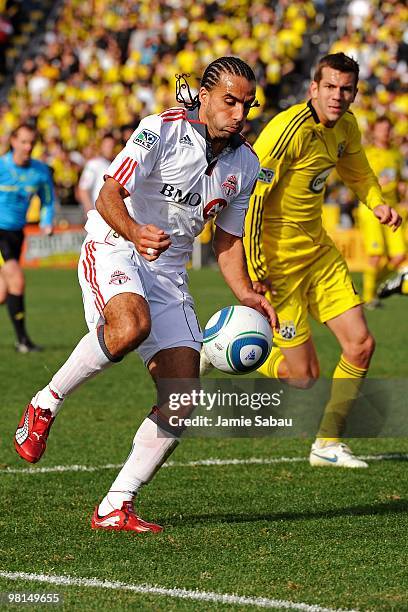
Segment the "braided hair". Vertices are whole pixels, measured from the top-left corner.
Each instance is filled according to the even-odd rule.
[[[256,81],[255,74],[249,65],[239,58],[230,56],[225,56],[217,59],[210,63],[205,70],[200,82],[200,87],[203,87],[210,91],[219,84],[222,74],[229,74],[243,77],[249,81]],[[191,75],[187,74],[176,75],[176,98],[177,102],[182,103],[188,110],[192,110],[198,107],[200,103],[198,94],[193,97],[187,79]],[[252,106],[259,106],[259,102],[254,102]],[[188,98],[185,97],[183,90],[187,90],[187,94]]]

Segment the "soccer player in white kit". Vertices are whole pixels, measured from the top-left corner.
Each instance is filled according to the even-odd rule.
[[[77,189],[77,197],[82,206],[85,215],[94,208],[96,200],[104,183],[104,177],[114,157],[115,143],[115,139],[112,133],[106,133],[101,140],[100,149],[100,155],[90,158],[86,163],[80,177]]]
[[[144,118],[123,149],[109,167],[94,211],[88,213],[87,232],[79,263],[79,275],[89,333],[83,337],[68,359],[46,387],[37,393],[25,410],[15,434],[15,447],[21,457],[32,463],[38,461],[44,452],[50,427],[65,398],[81,384],[136,349],[144,361],[157,387],[162,379],[198,379],[202,334],[186,282],[186,264],[191,254],[194,240],[208,219],[215,217],[214,249],[221,272],[240,303],[255,308],[267,316],[273,327],[278,325],[275,312],[264,296],[254,292],[247,271],[242,241],[244,219],[250,195],[259,171],[259,162],[251,147],[240,134],[247,115],[255,100],[255,77],[250,67],[237,57],[223,57],[212,62],[205,70],[197,97],[184,101],[183,88],[190,92],[183,74],[178,80],[178,101],[182,100],[187,108],[178,107]],[[177,445],[181,432],[170,425],[166,416],[167,400],[158,388],[158,404],[143,421],[136,433],[130,454],[106,496],[95,510],[91,524],[93,528],[157,532],[163,529],[158,525],[144,521],[134,513],[133,499],[141,486],[149,481]]]

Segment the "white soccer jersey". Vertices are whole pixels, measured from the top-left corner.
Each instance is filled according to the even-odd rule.
[[[106,175],[115,179],[131,194],[125,203],[130,216],[139,224],[153,224],[170,234],[172,245],[154,262],[154,267],[180,271],[184,267],[191,254],[194,239],[202,230],[205,223],[214,216],[218,226],[232,235],[242,236],[245,216],[250,195],[259,172],[258,158],[244,138],[238,134],[231,137],[230,144],[215,158],[206,139],[206,126],[198,120],[198,111],[191,112],[181,108],[172,108],[158,115],[151,115],[143,119],[123,149],[110,165]],[[94,235],[107,234],[111,228],[105,223],[99,213],[91,211],[85,229]]]
[[[91,197],[94,205],[104,182],[104,176],[108,170],[111,162],[105,158],[100,156],[89,160],[85,165],[79,181],[79,186],[80,188],[91,192]]]

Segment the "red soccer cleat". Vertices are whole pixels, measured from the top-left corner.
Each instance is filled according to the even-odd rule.
[[[152,532],[155,533],[161,532],[164,528],[159,525],[152,523],[146,522],[136,515],[134,511],[133,502],[129,501],[124,501],[121,510],[117,509],[102,517],[98,516],[98,505],[96,508],[93,515],[91,523],[92,529],[101,529],[121,531],[134,531],[138,533]]]
[[[39,407],[35,408],[30,402],[27,407],[21,419],[15,434],[14,441],[14,445],[17,452],[22,458],[31,463],[37,463],[46,450],[46,441],[52,424],[54,419],[50,410],[44,410]]]

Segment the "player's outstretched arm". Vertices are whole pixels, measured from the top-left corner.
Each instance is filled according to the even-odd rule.
[[[248,274],[242,238],[233,235],[226,232],[220,228],[216,227],[213,244],[214,252],[220,269],[225,280],[241,304],[251,307],[257,310],[267,317],[273,329],[279,329],[279,325],[278,318],[273,308],[265,297],[255,291],[252,286],[252,282]]]
[[[382,224],[392,227],[394,232],[401,225],[402,219],[401,217],[395,209],[385,204],[376,206],[373,210],[374,214],[380,222]]]
[[[168,235],[161,229],[151,224],[145,225],[141,225],[135,222],[130,216],[123,200],[130,195],[117,181],[108,177],[105,183],[101,190],[96,202],[96,208],[108,225],[121,236],[134,243],[139,253],[148,261],[154,261],[170,246],[171,242]]]

